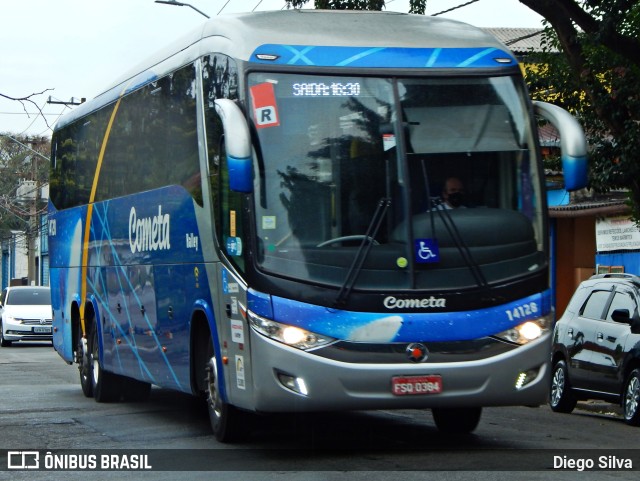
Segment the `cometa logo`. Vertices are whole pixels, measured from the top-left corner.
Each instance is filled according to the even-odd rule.
[[[153,251],[160,250],[168,250],[171,248],[170,241],[170,214],[162,214],[162,205],[158,206],[158,214],[154,216],[143,218],[138,218],[135,207],[131,207],[129,219],[129,240],[132,253]]]
[[[446,307],[446,298],[436,298],[432,296],[429,298],[399,299],[393,296],[389,296],[384,299],[383,305],[388,309],[402,309],[435,308],[442,308]]]

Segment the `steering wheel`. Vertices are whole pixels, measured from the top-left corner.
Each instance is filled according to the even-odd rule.
[[[317,244],[317,247],[324,247],[338,243],[353,241],[362,241],[366,239],[374,245],[379,245],[379,243],[376,239],[366,235],[360,234],[355,235],[351,235],[338,237],[330,239],[321,243]]]

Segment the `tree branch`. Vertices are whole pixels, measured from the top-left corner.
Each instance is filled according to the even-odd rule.
[[[617,15],[628,10],[638,2],[629,0],[620,0],[616,2],[609,0],[604,0],[601,6],[604,10],[602,23],[597,20],[573,0],[518,0],[523,4],[550,21],[550,16],[556,16],[560,13],[564,13],[568,18],[582,29],[585,33],[598,39],[601,44],[638,65],[640,65],[640,42],[638,38],[623,35],[611,28],[606,28],[612,23],[605,21],[610,15]],[[607,11],[609,15],[604,15]]]
[[[13,101],[17,101],[22,105],[23,109],[29,118],[29,114],[26,107],[26,104],[31,104],[38,110],[39,114],[43,119],[47,127],[51,129],[51,127],[47,121],[42,109],[32,98],[36,96],[41,95],[48,91],[52,91],[55,89],[48,88],[40,92],[33,93],[24,97],[12,97],[6,94],[0,93],[0,97]]]

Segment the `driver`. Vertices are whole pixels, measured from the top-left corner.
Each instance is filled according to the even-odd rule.
[[[448,177],[444,184],[442,194],[443,203],[441,204],[441,208],[446,209],[454,209],[464,207],[465,193],[464,185],[460,179],[456,177]]]

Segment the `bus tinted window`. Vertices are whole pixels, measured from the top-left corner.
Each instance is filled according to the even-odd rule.
[[[108,122],[110,109],[103,109],[83,118],[55,133],[52,140],[52,168],[50,172],[50,200],[59,210],[88,203],[103,136]]]
[[[196,122],[196,99],[194,66],[188,66],[151,83],[129,94],[116,103],[79,120],[56,133],[54,140],[53,168],[51,175],[51,201],[59,209],[85,204],[91,201],[100,201],[175,184],[184,186],[198,203],[202,205]],[[92,186],[97,175],[98,181],[94,199],[90,198]],[[98,170],[99,157],[104,147],[104,156]],[[107,129],[112,116],[113,122],[110,130]]]
[[[242,206],[242,194],[231,191],[229,187],[229,174],[225,158],[222,122],[215,110],[215,100],[221,98],[238,99],[238,71],[236,61],[224,55],[215,54],[206,56],[202,59],[205,120],[210,183],[216,233],[221,246],[226,246],[229,239],[240,239],[244,238],[243,227],[245,221]],[[227,251],[232,261],[240,270],[244,270],[244,250],[235,248]]]
[[[357,288],[370,289],[416,286],[422,288],[462,288],[522,276],[543,266],[542,210],[539,171],[532,157],[533,136],[522,86],[509,77],[463,78],[388,78],[256,73],[250,75],[251,114],[259,137],[265,168],[255,170],[262,176],[255,206],[260,266],[266,271],[327,284],[342,285],[361,245],[373,239],[356,281]],[[463,185],[464,208],[442,215],[443,187],[449,178],[454,178]],[[430,243],[440,247],[439,253],[424,259],[419,247]],[[496,245],[494,231],[507,232]],[[452,224],[458,234],[449,234]],[[470,251],[473,263],[466,258]]]

